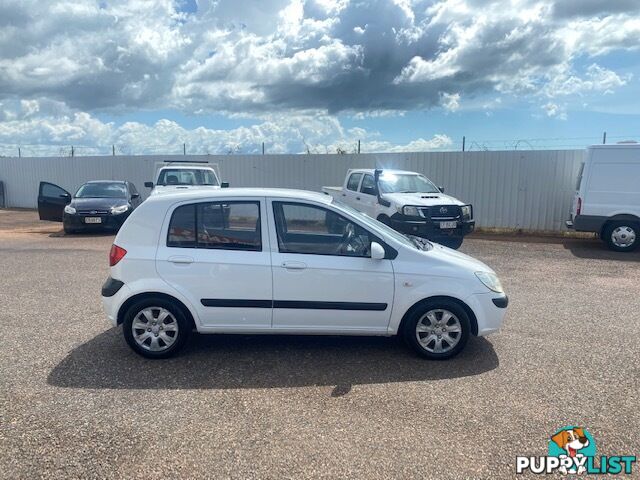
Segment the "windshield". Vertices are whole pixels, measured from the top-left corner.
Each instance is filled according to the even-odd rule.
[[[425,177],[421,175],[409,174],[402,174],[384,173],[379,178],[379,185],[382,193],[440,193],[439,189],[429,180]]]
[[[387,235],[393,238],[404,245],[421,250],[428,250],[432,247],[431,243],[425,240],[419,243],[415,242],[411,238],[400,233],[383,223],[373,219],[370,217],[339,201],[333,200],[334,205],[347,212],[353,216],[358,218],[360,221],[368,226],[382,231]]]
[[[75,196],[77,198],[127,198],[127,190],[125,184],[121,183],[87,183],[80,187]]]
[[[162,169],[159,176],[157,184],[160,185],[206,185],[219,186],[218,181],[213,171],[209,169],[189,169],[171,168],[169,169]]]

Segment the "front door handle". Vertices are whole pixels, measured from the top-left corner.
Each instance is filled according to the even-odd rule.
[[[356,200],[360,200],[360,197],[356,197]]]
[[[288,261],[284,261],[286,262],[282,262],[282,267],[291,270],[302,270],[307,268],[306,264],[302,262]]]
[[[168,258],[169,261],[175,264],[190,264],[194,262],[193,258],[186,256],[172,256]]]

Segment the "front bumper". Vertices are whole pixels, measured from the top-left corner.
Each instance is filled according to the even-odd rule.
[[[484,336],[498,331],[502,324],[507,311],[508,298],[505,294],[487,293],[473,294],[464,301],[473,311],[476,317],[478,328],[478,336]]]
[[[116,215],[108,214],[100,214],[92,215],[63,213],[63,225],[65,230],[78,231],[101,231],[108,230],[115,231],[119,230],[124,222],[128,217],[131,211]],[[84,222],[86,217],[97,217],[101,218],[101,223],[96,224]]]
[[[393,229],[402,233],[430,239],[454,237],[462,237],[474,231],[475,227],[475,220],[455,220],[457,227],[450,229],[440,229],[440,221],[428,219],[420,220],[411,219],[399,214],[394,214],[390,220],[390,225]]]

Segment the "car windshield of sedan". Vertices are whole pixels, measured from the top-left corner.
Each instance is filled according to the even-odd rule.
[[[157,184],[162,186],[171,185],[203,185],[218,186],[219,184],[215,175],[211,170],[201,169],[183,169],[173,168],[171,169],[163,169],[160,173]]]
[[[75,196],[77,198],[127,198],[127,193],[126,186],[122,183],[87,183],[80,187]]]
[[[382,193],[440,193],[440,191],[432,182],[422,175],[384,173],[379,179],[379,185]]]

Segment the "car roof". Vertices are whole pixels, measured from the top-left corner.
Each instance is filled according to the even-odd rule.
[[[93,180],[91,181],[85,182],[85,184],[108,183],[114,183],[123,184],[127,183],[127,181],[119,180]]]
[[[418,172],[402,170],[394,169],[379,169],[381,170],[383,175],[386,173],[397,174],[407,174],[418,175],[419,173]],[[373,174],[374,173],[376,169],[351,169],[350,168],[349,173],[369,173]]]
[[[170,169],[205,169],[216,170],[210,165],[183,165],[181,164],[177,163],[175,164],[167,165],[163,165],[163,166],[159,168],[159,170]]]
[[[308,200],[328,204],[334,200],[331,196],[321,193],[303,190],[274,188],[230,188],[218,189],[192,188],[149,197],[145,202],[167,202],[191,200],[214,200],[218,198],[229,199],[236,198],[257,197],[282,198],[294,200]]]

